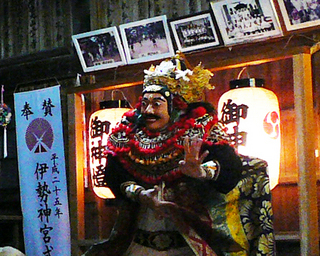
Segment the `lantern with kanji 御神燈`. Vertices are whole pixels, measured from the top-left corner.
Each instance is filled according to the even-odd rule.
[[[280,148],[281,144],[280,129],[280,113],[278,100],[276,95],[271,91],[263,88],[264,79],[247,78],[249,79],[239,79],[230,81],[230,90],[223,94],[219,100],[218,107],[219,118],[226,127],[226,130],[230,137],[232,143],[237,149],[240,154],[260,158],[268,162],[268,170],[270,182],[270,188],[272,189],[278,184],[280,168]]]
[[[101,198],[107,199],[111,199],[115,198],[113,194],[104,180],[104,173],[107,162],[107,156],[106,151],[107,141],[109,134],[115,126],[121,119],[122,115],[126,112],[130,110],[128,101],[122,100],[111,100],[109,101],[105,101],[100,103],[100,107],[101,109],[95,112],[90,116],[89,127],[89,147],[90,171],[93,189],[94,193]]]

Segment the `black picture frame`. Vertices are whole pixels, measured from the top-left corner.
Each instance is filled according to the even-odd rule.
[[[211,47],[216,47],[221,45],[222,43],[219,33],[217,29],[211,12],[210,11],[207,11],[183,17],[176,19],[169,20],[171,30],[177,49],[182,52],[186,52]]]

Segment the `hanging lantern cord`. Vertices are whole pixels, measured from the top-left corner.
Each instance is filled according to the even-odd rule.
[[[114,100],[114,93],[117,92],[121,93],[121,94],[125,101],[126,100],[127,101],[131,109],[132,108],[133,108],[131,104],[126,97],[122,91],[118,89],[114,89],[113,91],[112,89],[111,96],[112,100]]]
[[[239,80],[241,77],[242,73],[246,70],[247,76],[247,78],[250,78],[249,71],[248,73],[247,67],[243,67],[241,71],[239,73],[237,79]]]

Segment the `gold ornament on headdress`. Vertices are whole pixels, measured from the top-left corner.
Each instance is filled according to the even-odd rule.
[[[205,88],[210,89],[214,89],[214,86],[209,83],[209,81],[213,75],[209,70],[203,68],[202,64],[200,62],[192,71],[188,68],[185,70],[181,70],[181,62],[186,60],[181,57],[182,53],[179,53],[171,59],[163,61],[158,66],[151,65],[150,69],[145,71],[144,88],[151,92],[152,87],[149,88],[149,86],[160,85],[168,87],[172,94],[178,94],[183,97],[186,101],[188,103],[203,101],[204,99],[204,92]]]

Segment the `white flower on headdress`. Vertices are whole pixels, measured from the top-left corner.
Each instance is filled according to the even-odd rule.
[[[161,63],[154,68],[155,67],[148,69],[150,70],[144,70],[144,72],[146,75],[147,76],[163,76],[170,75],[170,73],[172,73],[175,68],[174,64],[170,61],[162,61]]]
[[[145,76],[145,78],[157,76],[169,76],[172,74],[176,75],[173,77],[178,80],[178,79],[182,78],[183,80],[187,82],[191,80],[188,78],[188,75],[192,75],[193,73],[192,71],[188,69],[183,71],[178,68],[174,65],[172,61],[162,61],[160,64],[155,67],[153,66],[148,70],[144,70]]]
[[[159,92],[163,87],[159,85],[149,85],[151,86],[147,86],[144,90],[144,92]]]
[[[189,78],[188,75],[192,75],[193,73],[192,71],[188,69],[184,70],[185,71],[179,70],[177,69],[175,72],[176,75],[175,78],[178,79],[182,78],[183,80],[188,82],[189,81],[191,80]]]
[[[155,91],[159,89],[156,86],[168,87],[168,91],[164,92],[180,95],[187,103],[198,102],[203,100],[204,96],[204,88],[213,89],[215,88],[208,82],[213,74],[207,69],[204,69],[200,62],[196,67],[191,70],[190,69],[182,70],[180,69],[187,66],[184,57],[180,59],[180,53],[171,60],[167,60],[163,61],[157,66],[152,65],[148,70],[144,70],[145,76],[143,85],[145,93],[148,90]]]

